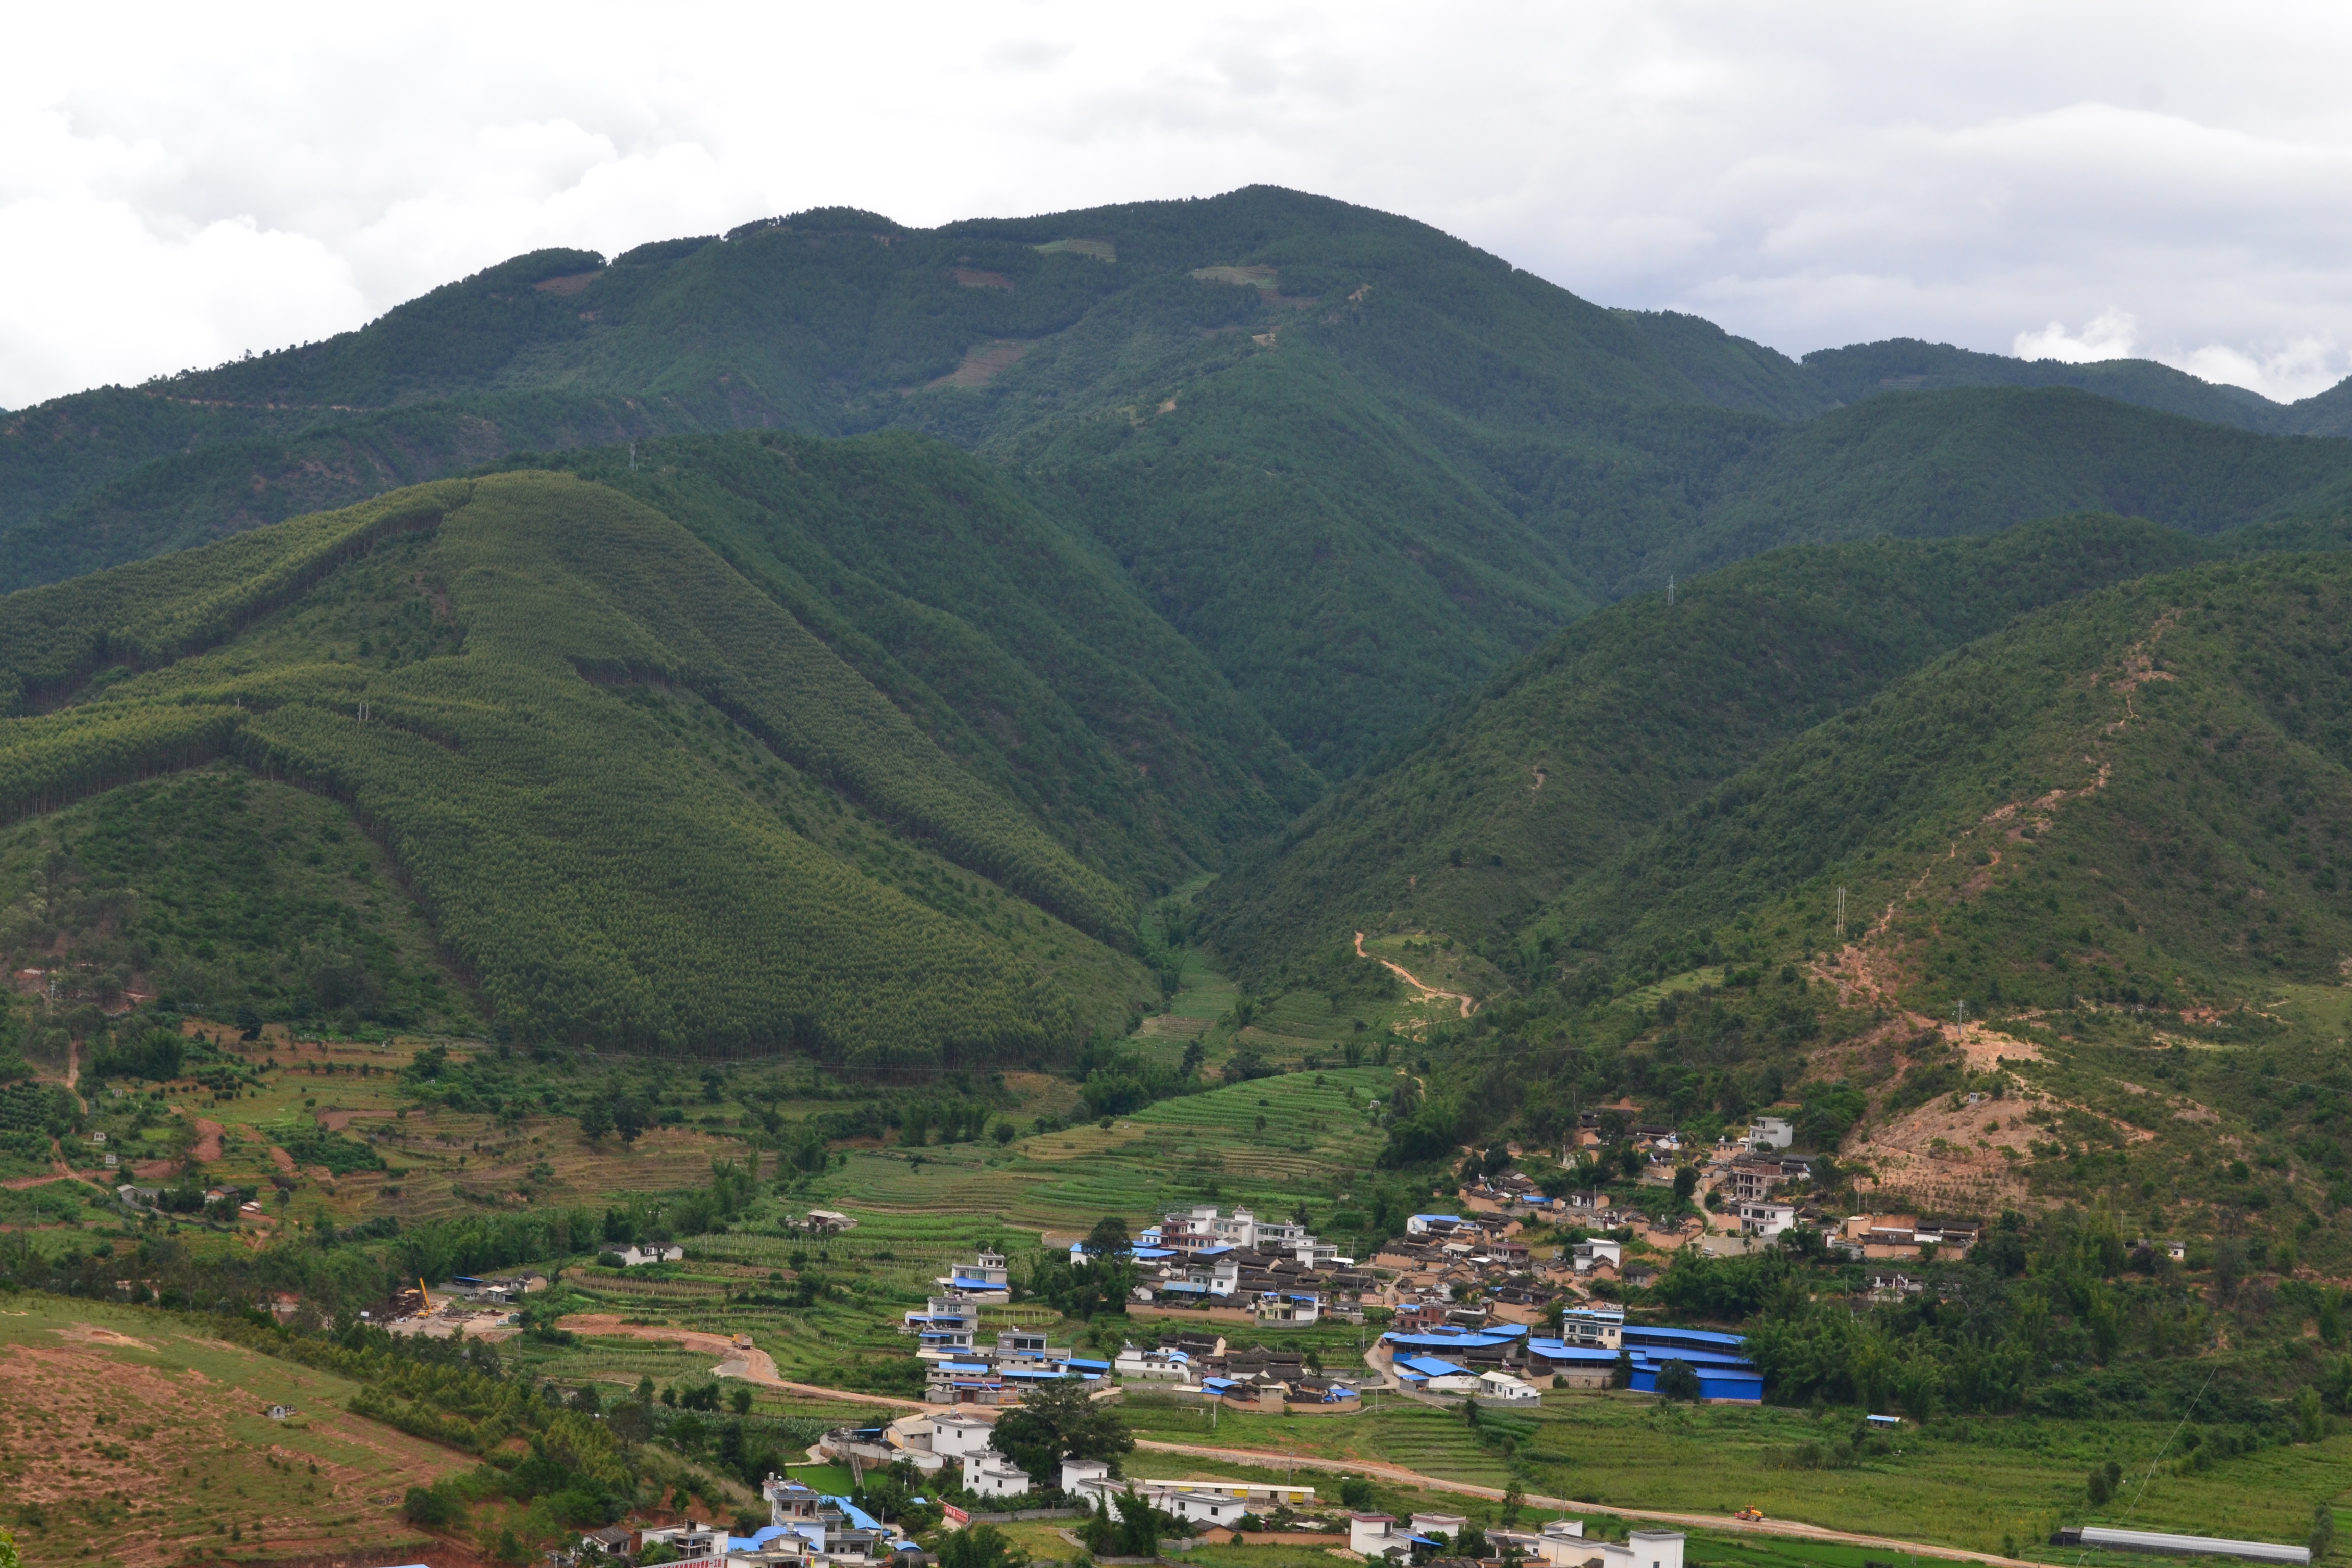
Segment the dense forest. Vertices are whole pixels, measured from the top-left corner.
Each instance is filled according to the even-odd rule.
[[[2352,474],[2336,393],[2288,409],[2142,362],[2066,368],[1899,341],[1789,358],[1689,317],[1605,310],[1410,219],[1261,186],[1217,197],[910,229],[872,214],[829,208],[604,257],[564,248],[521,256],[406,303],[355,332],[149,384],[79,394],[0,421],[0,590],[51,581],[526,454],[746,429],[835,437],[887,427],[921,431],[980,454],[1044,517],[1096,553],[1310,767],[1348,775],[1591,608],[1790,542],[1981,533],[2063,510],[2119,511],[2201,533],[2334,505]]]

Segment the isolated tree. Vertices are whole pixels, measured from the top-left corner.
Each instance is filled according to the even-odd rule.
[[[1675,1197],[1678,1202],[1687,1203],[1695,1193],[1698,1180],[1698,1172],[1696,1166],[1685,1164],[1676,1170],[1674,1184]]]
[[[634,1097],[624,1097],[613,1107],[613,1119],[614,1127],[625,1144],[633,1142],[645,1130],[647,1123],[644,1109]]]
[[[614,1129],[612,1111],[602,1097],[591,1099],[579,1116],[579,1125],[583,1135],[593,1143]]]
[[[1656,1392],[1662,1400],[1697,1403],[1701,1397],[1701,1387],[1695,1369],[1688,1363],[1676,1359],[1666,1362],[1660,1369],[1656,1378]]]
[[[992,1445],[1021,1467],[1041,1489],[1059,1487],[1059,1464],[1064,1458],[1103,1459],[1117,1474],[1123,1456],[1134,1448],[1134,1442],[1114,1406],[1094,1403],[1083,1380],[1066,1378],[1040,1384],[1025,1393],[1021,1405],[1001,1415],[994,1427]]]

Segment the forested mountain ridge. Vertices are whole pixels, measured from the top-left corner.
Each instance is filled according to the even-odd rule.
[[[1321,783],[1194,647],[1157,616],[1103,553],[1040,514],[1002,473],[933,440],[898,433],[831,441],[770,434],[685,437],[513,459],[566,470],[635,497],[683,524],[880,689],[942,749],[1024,807],[1034,823],[1137,897],[1153,896],[1223,859],[1230,847],[1272,830],[1318,795]]]
[[[1782,746],[1654,827],[1528,923],[1521,951],[1553,954],[1570,986],[1678,971],[1758,935],[1775,952],[1832,952],[1832,889],[1848,889],[1856,973],[1841,977],[1924,1012],[2067,1006],[2079,998],[2170,1007],[2241,1008],[2278,983],[2338,984],[2352,946],[2352,705],[2346,606],[2352,598],[2352,555],[2269,554],[2149,575],[2054,605],[1951,653]]]
[[[523,472],[428,486],[0,601],[0,659],[16,717],[0,720],[0,800],[37,835],[74,802],[154,774],[205,769],[261,782],[290,780],[344,805],[382,847],[484,1008],[513,1039],[678,1050],[793,1047],[866,1065],[1053,1058],[1158,994],[1135,952],[1133,900],[1056,844],[1023,806],[940,751],[891,700],[685,527],[619,492],[564,476]],[[182,995],[183,1005],[295,1005],[213,972],[225,995]],[[163,942],[173,918],[149,911]]]
[[[527,451],[754,426],[831,436],[888,426],[925,430],[989,457],[1058,522],[1094,542],[1306,761],[1341,776],[1591,606],[1791,540],[1981,532],[2057,510],[2128,510],[2200,531],[2310,509],[2352,476],[2352,446],[2188,426],[2128,404],[2013,385],[1853,399],[1864,392],[2001,379],[1958,352],[1885,343],[1801,363],[1691,318],[1604,310],[1419,223],[1292,192],[1258,186],[1221,196],[911,230],[870,214],[828,209],[604,258],[540,251],[442,288],[338,339],[23,413],[0,429],[0,587],[47,580]],[[2080,385],[2217,419],[2244,400],[2177,377],[2084,367]]]
[[[2020,614],[2105,584],[2211,557],[2213,545],[2143,522],[2087,516],[2048,520],[1987,537],[1930,542],[1881,540],[1782,550],[1679,584],[1674,598],[1648,594],[1587,616],[1507,670],[1425,742],[1386,768],[1343,784],[1276,839],[1251,851],[1202,897],[1201,928],[1248,975],[1358,929],[1435,931],[1501,957],[1518,931],[1547,901],[1753,759],[1938,655],[1996,629]]]

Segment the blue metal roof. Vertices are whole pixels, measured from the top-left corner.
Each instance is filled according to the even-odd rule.
[[[1461,1349],[1486,1347],[1507,1343],[1519,1337],[1525,1331],[1515,1326],[1516,1331],[1487,1331],[1473,1333],[1410,1333],[1386,1332],[1381,1338],[1392,1345],[1414,1348]]]
[[[847,1497],[828,1495],[823,1500],[838,1506],[856,1528],[877,1531],[884,1528],[881,1522],[862,1510]]]
[[[1396,1363],[1426,1377],[1432,1377],[1465,1374],[1465,1367],[1433,1357],[1415,1355],[1402,1358]]]
[[[1626,1341],[1643,1342],[1698,1346],[1709,1345],[1736,1350],[1745,1343],[1744,1336],[1710,1331],[1675,1327],[1634,1324],[1630,1322],[1623,1326],[1622,1334]]]

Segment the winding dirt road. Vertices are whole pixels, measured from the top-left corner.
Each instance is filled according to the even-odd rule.
[[[1460,1016],[1465,1019],[1471,1016],[1475,1007],[1475,999],[1465,994],[1429,986],[1398,963],[1366,952],[1363,946],[1364,933],[1359,931],[1354,935],[1356,955],[1377,962],[1428,997],[1442,996],[1456,1000],[1460,1005]]]
[[[1711,1530],[1790,1537],[1865,1547],[1957,1562],[2028,1566],[1998,1554],[1849,1532],[1789,1521],[1742,1521],[1731,1517],[1639,1510],[1528,1494],[1525,1503],[1539,1509],[1605,1514],[1635,1521],[1663,1522]],[[1502,1489],[1445,1479],[1377,1461],[1325,1459],[1276,1451],[1178,1444],[1137,1438],[1137,1449],[1195,1455],[1230,1463],[1269,1468],[1299,1468],[1380,1477],[1425,1489],[1499,1500],[1506,1495]]]
[[[944,1408],[912,1400],[849,1392],[782,1379],[769,1352],[738,1345],[728,1336],[658,1325],[625,1323],[615,1314],[572,1314],[560,1320],[557,1327],[582,1333],[625,1336],[656,1342],[668,1342],[719,1357],[719,1364],[713,1369],[714,1375],[730,1377],[773,1389],[823,1398],[879,1405],[917,1412]]]
[[[1528,1494],[1524,1500],[1536,1508],[1591,1513],[1715,1531],[1780,1536],[1871,1548],[1948,1561],[1991,1564],[2002,1568],[2039,1568],[2014,1559],[1952,1547],[1844,1531],[1792,1521],[1744,1521],[1726,1516],[1641,1510]],[[893,1397],[856,1394],[781,1379],[768,1352],[739,1346],[727,1336],[656,1325],[624,1323],[616,1314],[572,1314],[561,1320],[559,1326],[575,1331],[674,1342],[722,1358],[713,1373],[813,1397],[924,1412],[951,1408]],[[1439,1478],[1378,1461],[1300,1456],[1280,1451],[1167,1442],[1138,1437],[1138,1450],[1206,1458],[1229,1464],[1373,1476],[1426,1489],[1501,1500],[1503,1489]]]

